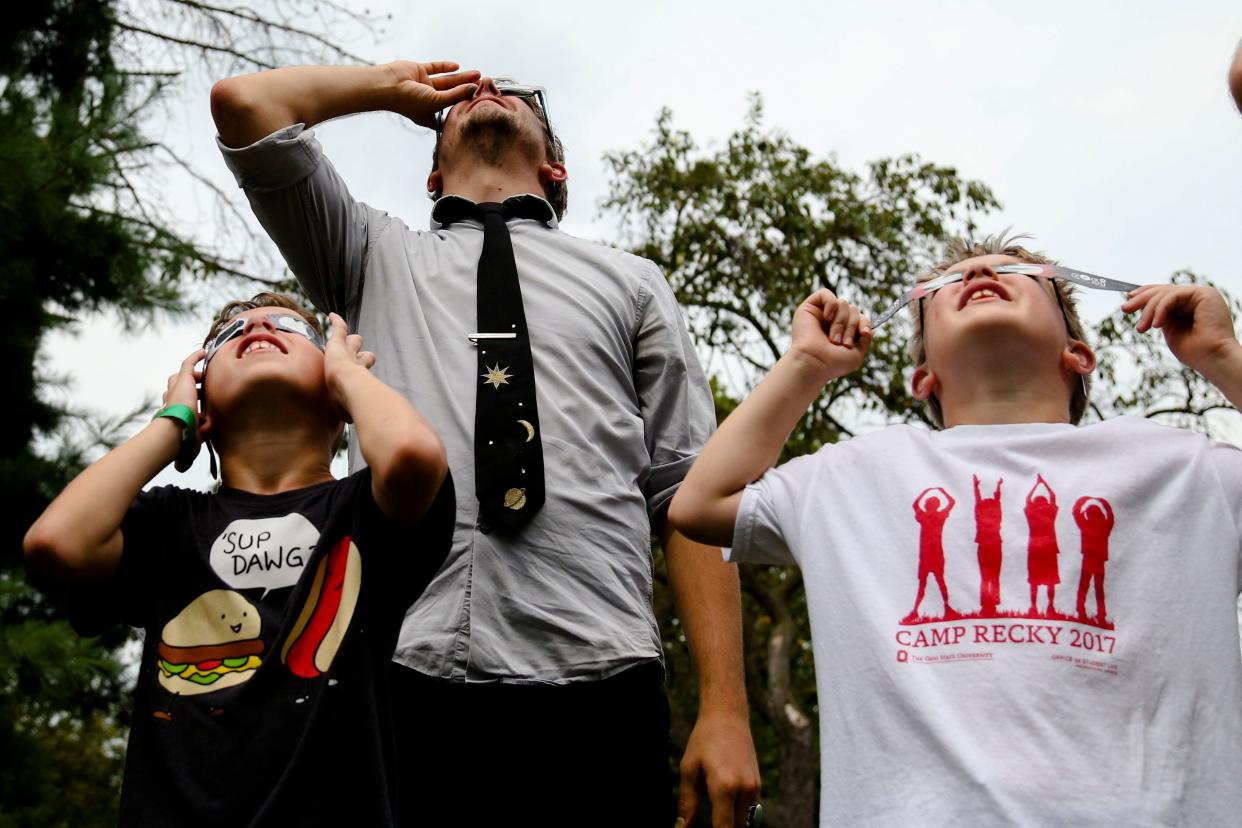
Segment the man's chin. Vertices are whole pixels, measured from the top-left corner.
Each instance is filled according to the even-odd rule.
[[[534,145],[523,132],[523,126],[515,114],[497,105],[483,104],[471,110],[461,124],[456,142],[463,152],[473,156],[481,163],[498,167],[504,158],[515,150],[538,158],[544,149],[537,139],[533,139]]]

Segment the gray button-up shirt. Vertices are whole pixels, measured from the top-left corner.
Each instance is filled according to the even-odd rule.
[[[423,673],[457,680],[556,683],[603,678],[634,664],[662,656],[651,600],[650,531],[715,425],[711,395],[673,294],[653,262],[574,236],[532,219],[509,222],[534,359],[547,491],[546,504],[517,536],[480,529],[474,482],[473,435],[478,355],[466,335],[475,331],[477,265],[482,245],[481,223],[469,219],[422,233],[353,198],[311,134],[295,124],[243,149],[220,149],[257,215],[307,293],[322,310],[340,312],[377,355],[375,375],[410,399],[441,433],[458,493],[456,532],[447,562],[406,617],[394,659]],[[350,445],[350,471],[363,464],[355,441]]]

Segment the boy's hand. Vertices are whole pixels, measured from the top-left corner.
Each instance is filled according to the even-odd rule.
[[[458,72],[458,63],[446,61],[423,63],[408,61],[395,61],[385,66],[395,80],[395,93],[387,108],[427,128],[435,128],[435,116],[437,112],[456,103],[467,100],[474,94],[480,73],[476,70]]]
[[[202,371],[195,368],[196,364],[206,356],[206,350],[198,349],[184,359],[177,373],[170,375],[167,382],[167,386],[162,398],[163,407],[175,404],[182,404],[187,406],[193,411],[197,413],[199,409],[198,402],[198,384],[202,379]]]
[[[857,307],[837,297],[828,289],[820,289],[803,302],[795,312],[792,326],[793,340],[790,353],[807,357],[821,364],[828,374],[825,381],[843,376],[859,368],[872,340],[871,322]]]
[[[376,357],[373,352],[361,350],[363,339],[359,334],[347,334],[346,322],[337,313],[330,313],[329,320],[331,331],[325,347],[324,364],[325,380],[333,403],[342,419],[348,422],[352,422],[345,396],[345,383],[350,373],[361,370],[365,372],[375,364]]]
[[[183,360],[178,373],[170,375],[162,400],[163,407],[176,404],[186,405],[195,415],[197,426],[202,427],[202,414],[199,410],[199,384],[202,380],[203,372],[195,368],[196,364],[206,356],[206,349],[198,349]],[[197,427],[194,434],[197,439],[193,454],[182,454],[178,452],[175,468],[181,473],[188,470],[201,445]]]
[[[1179,361],[1202,374],[1209,374],[1215,362],[1239,346],[1228,304],[1217,289],[1201,285],[1148,285],[1133,291],[1121,307],[1127,313],[1143,310],[1135,329],[1141,333],[1154,327],[1163,330],[1169,348]]]

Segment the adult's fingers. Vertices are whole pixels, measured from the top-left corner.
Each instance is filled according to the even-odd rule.
[[[476,70],[470,70],[446,75],[440,75],[429,78],[429,83],[435,90],[447,90],[462,85],[474,85],[481,77],[481,73]]]
[[[679,819],[679,828],[690,828],[694,821],[699,806],[699,786],[701,769],[697,767],[690,768],[683,766],[681,770],[677,810]]]
[[[362,336],[358,334],[349,334],[345,339],[345,344],[348,352],[356,358],[361,350],[363,342]]]
[[[420,67],[429,74],[436,74],[450,72],[455,72],[460,68],[458,63],[451,61],[438,60],[440,61],[419,62]]]
[[[736,825],[744,825],[744,818],[742,823],[735,822],[735,811],[740,803],[739,791],[735,786],[718,784],[713,788],[709,785],[709,791],[712,807],[712,828],[732,828]]]
[[[737,827],[747,826],[746,820],[749,809],[754,803],[747,797],[740,795],[735,800],[734,811],[730,828]]]
[[[468,100],[474,95],[477,87],[473,84],[464,84],[445,90],[432,91],[430,99],[437,110],[450,107],[457,103]]]

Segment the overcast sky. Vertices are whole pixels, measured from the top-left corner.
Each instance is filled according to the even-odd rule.
[[[1229,98],[1224,75],[1242,31],[1242,5],[1235,0],[1184,2],[768,2],[575,4],[571,3],[368,4],[393,14],[381,37],[356,40],[352,49],[372,59],[442,59],[548,87],[550,113],[567,147],[572,199],[564,230],[603,241],[617,238],[615,224],[596,209],[608,183],[601,155],[645,142],[661,106],[702,143],[720,142],[740,123],[749,90],[764,95],[767,124],[784,130],[819,155],[834,154],[842,164],[858,169],[870,159],[912,152],[988,183],[1005,206],[982,229],[1014,228],[1034,234],[1040,248],[1076,268],[1132,282],[1161,281],[1176,269],[1190,268],[1242,293],[1238,251],[1242,212],[1242,121]],[[199,342],[221,296],[213,296],[193,319],[143,332],[123,332],[114,318],[93,319],[74,336],[56,335],[44,350],[50,368],[73,377],[75,405],[119,413],[162,391],[165,378]],[[430,205],[423,192],[433,137],[388,115],[369,114],[321,126],[319,136],[356,196],[401,217],[414,228],[425,228]],[[184,148],[244,205],[215,149],[205,84],[186,85],[165,138]],[[1095,319],[1117,304],[1116,295],[1094,294],[1085,309]],[[207,478],[200,469],[188,481],[200,486]],[[203,220],[187,200],[187,220]]]

